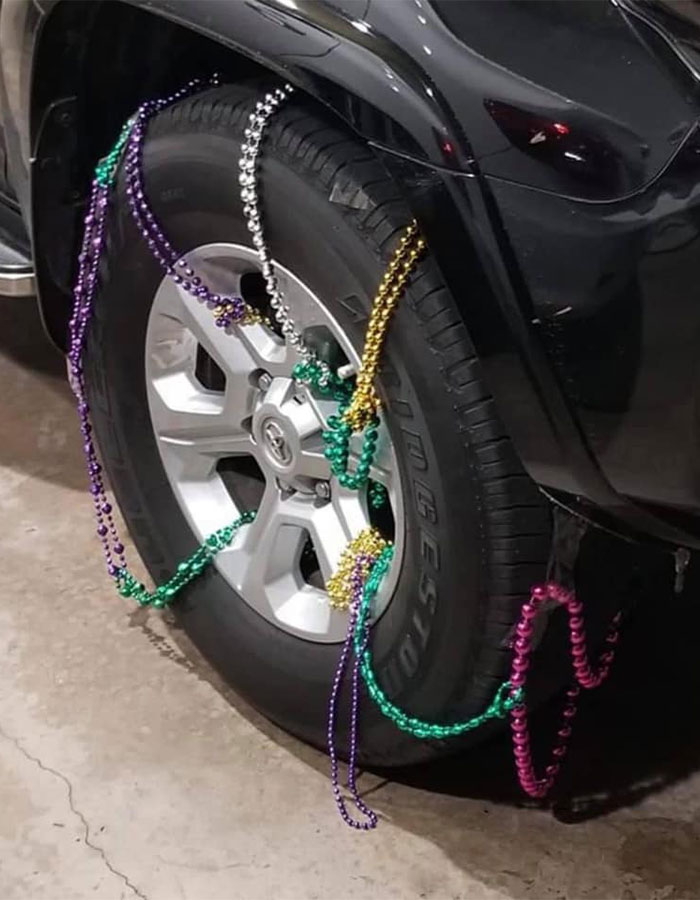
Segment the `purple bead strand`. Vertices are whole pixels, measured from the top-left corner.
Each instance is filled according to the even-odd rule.
[[[358,743],[360,663],[361,655],[356,654],[353,668],[350,722],[350,738],[348,772],[348,788],[355,807],[366,817],[366,822],[353,818],[348,811],[346,802],[342,794],[339,778],[339,764],[335,738],[337,719],[338,701],[350,653],[354,643],[354,632],[364,586],[363,568],[374,561],[372,557],[361,555],[356,559],[351,578],[352,593],[347,635],[340,656],[333,683],[329,702],[327,743],[331,766],[331,777],[333,794],[338,811],[347,825],[357,830],[370,831],[378,825],[378,815],[365,804],[359,794],[356,781],[356,766]]]
[[[348,788],[356,806],[369,820],[371,828],[376,827],[377,821],[377,814],[365,804],[359,794],[356,782],[357,768],[357,757],[359,740],[360,683],[361,685],[360,669],[361,659],[369,641],[369,629],[366,628],[361,646],[355,653],[351,683],[351,714],[348,771]],[[352,601],[354,612],[354,622],[356,623],[364,588],[363,572],[369,568],[377,559],[367,555],[358,555],[351,577]]]
[[[68,368],[71,385],[76,396],[85,457],[89,479],[89,487],[95,510],[96,528],[109,574],[118,584],[120,573],[126,570],[125,548],[119,537],[113,515],[113,508],[107,497],[102,472],[94,439],[84,377],[83,362],[84,345],[98,283],[100,259],[105,245],[105,228],[110,190],[109,185],[100,183],[96,178],[92,183],[90,197],[84,221],[84,230],[73,294],[74,302],[69,328]],[[203,86],[200,81],[191,81],[182,89],[161,100],[145,103],[138,110],[130,135],[132,140],[136,131],[137,143],[128,146],[136,146],[136,158],[138,163],[147,118]],[[162,232],[158,228],[159,254],[169,253],[171,259],[176,255]],[[153,219],[140,187],[141,204],[138,210]],[[142,183],[138,164],[135,169],[139,187]]]
[[[69,324],[70,338],[68,363],[72,386],[77,398],[81,432],[84,440],[83,448],[87,466],[96,519],[96,531],[101,542],[106,565],[110,575],[116,579],[120,568],[125,567],[124,548],[118,537],[112,514],[112,508],[106,496],[102,472],[92,434],[89,406],[86,395],[82,357],[86,332],[90,320],[94,296],[96,291],[100,258],[104,244],[105,222],[108,203],[108,188],[101,185],[95,180],[92,185],[91,196],[85,220],[85,226],[74,293],[74,311]]]
[[[163,270],[175,283],[201,303],[206,303],[209,308],[214,309],[219,306],[231,306],[231,311],[222,311],[215,319],[216,326],[224,328],[242,319],[247,311],[243,298],[235,296],[221,296],[213,291],[171,245],[161,225],[147,203],[143,179],[143,148],[148,122],[165,104],[150,101],[143,104],[136,113],[126,146],[125,175],[127,199],[132,216],[146,243]]]

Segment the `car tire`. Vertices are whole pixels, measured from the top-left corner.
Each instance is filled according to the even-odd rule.
[[[508,674],[513,625],[531,585],[543,578],[550,545],[550,517],[539,491],[523,470],[481,376],[480,364],[456,305],[429,254],[421,260],[391,324],[378,383],[398,460],[405,501],[405,552],[393,599],[373,629],[372,644],[378,679],[394,702],[415,715],[443,723],[481,713]],[[261,171],[267,238],[274,258],[298,274],[328,305],[359,347],[372,295],[411,215],[402,194],[370,149],[321,113],[308,99],[296,94],[272,120],[265,140]],[[87,378],[96,434],[109,479],[134,541],[153,578],[161,582],[198,543],[168,483],[154,437],[146,394],[144,349],[150,306],[164,276],[130,217],[122,181],[111,202],[105,259],[88,342]],[[180,252],[223,238],[251,244],[239,196],[237,163],[247,119],[260,91],[254,84],[214,88],[161,112],[149,126],[144,157],[144,177],[148,199],[171,242]],[[247,605],[213,567],[189,586],[172,608],[194,643],[231,684],[273,721],[317,747],[325,744],[328,699],[340,646],[306,641],[275,627]],[[367,699],[362,709],[360,762],[380,766],[416,763],[477,739],[478,732],[450,742],[419,740],[396,729]],[[340,717],[339,744],[347,750],[347,719]]]

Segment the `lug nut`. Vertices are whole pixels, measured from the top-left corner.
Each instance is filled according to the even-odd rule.
[[[318,498],[325,501],[330,500],[331,494],[331,490],[329,482],[324,480],[318,480],[315,485],[315,492]]]
[[[270,387],[272,383],[272,376],[267,372],[262,372],[259,376],[257,380],[257,386],[261,391],[266,392]]]

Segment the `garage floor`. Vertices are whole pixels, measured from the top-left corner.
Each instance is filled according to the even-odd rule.
[[[92,523],[71,396],[64,382],[62,363],[44,339],[32,301],[0,301],[0,629],[0,899],[125,898],[212,900],[235,898],[504,898],[700,898],[700,686],[698,589],[679,601],[669,593],[648,598],[628,629],[615,679],[595,696],[587,697],[566,775],[553,811],[524,808],[513,780],[507,744],[501,741],[439,766],[401,774],[397,782],[364,773],[360,782],[383,819],[375,834],[352,834],[337,818],[330,795],[327,758],[277,731],[226,688],[176,630],[160,615],[133,610],[106,582]],[[537,731],[549,728],[551,716],[545,711]]]

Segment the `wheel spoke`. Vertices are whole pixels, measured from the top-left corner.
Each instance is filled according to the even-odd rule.
[[[234,326],[234,332],[239,341],[244,347],[252,362],[254,367],[265,370],[273,376],[288,376],[292,368],[300,358],[294,349],[287,344],[267,326],[262,324]]]
[[[247,602],[264,616],[279,618],[279,609],[297,595],[302,603],[311,603],[311,616],[305,615],[304,620],[314,619],[314,607],[322,606],[320,594],[302,582],[299,561],[306,539],[306,532],[286,505],[288,501],[272,481],[267,486],[255,520],[240,533],[231,548],[218,555],[216,562],[217,568]],[[328,617],[320,610],[316,627],[322,632]]]
[[[355,492],[336,492],[331,501],[317,508],[312,518],[309,530],[324,581],[328,580],[337,568],[342,553],[350,540],[354,537],[367,525],[367,521]]]
[[[312,441],[302,442],[301,449],[297,461],[296,471],[300,475],[319,480],[329,480],[331,476],[330,464],[323,454],[323,445],[320,439]]]
[[[225,371],[231,352],[231,339],[224,330],[216,326],[213,313],[206,305],[198,302],[190,295],[167,278],[160,286],[158,294],[158,313],[161,317],[173,320],[181,325],[195,337],[196,341],[202,345],[221,368]]]
[[[238,338],[243,329],[238,329],[233,335],[216,326],[212,311],[167,280],[160,288],[159,301],[162,294],[156,331],[157,335],[149,358],[155,373],[163,371],[163,352],[158,349],[172,340],[172,334],[178,324],[202,347],[224,373],[226,384],[227,403],[232,411],[240,411],[240,420],[249,414],[255,388],[251,381],[251,375],[258,366],[257,360],[249,353],[245,342]],[[194,371],[196,356],[196,344],[190,350],[188,361],[190,371]],[[175,368],[183,369],[182,354],[177,358],[171,353]],[[184,337],[181,343],[188,344]]]
[[[299,555],[308,534],[314,546],[324,580],[330,576],[336,567],[341,554],[348,541],[367,524],[356,495],[346,491],[347,496],[334,498],[332,502],[320,503],[314,495],[301,493],[285,494],[273,483],[268,485],[254,522],[246,533],[245,541],[236,548],[256,559],[241,583],[242,590],[247,578],[252,577],[260,582],[263,569],[266,581],[274,581],[291,568],[298,569]],[[281,532],[287,532],[281,547],[276,546]]]
[[[237,589],[246,596],[265,591],[266,585],[289,575],[298,568],[299,557],[305,541],[304,527],[299,522],[299,504],[286,497],[274,482],[270,481],[266,488],[254,521],[244,532],[232,550],[222,555],[228,571],[234,574]]]
[[[150,400],[152,423],[161,448],[177,466],[179,475],[184,478],[199,479],[209,477],[218,459],[225,456],[256,453],[256,448],[248,431],[233,420],[230,413],[228,395],[202,389],[188,372],[176,372],[151,381]]]
[[[236,455],[255,455],[255,446],[249,436],[234,436],[228,435],[219,437],[186,439],[177,439],[166,436],[161,436],[160,444],[162,453],[174,467],[175,472],[181,480],[198,481],[209,479],[215,471],[218,460],[224,457]]]
[[[327,318],[321,311],[318,305],[301,283],[290,273],[278,268],[276,273],[278,284],[285,298],[285,302],[293,311],[294,323],[301,332],[311,327],[327,325]]]

